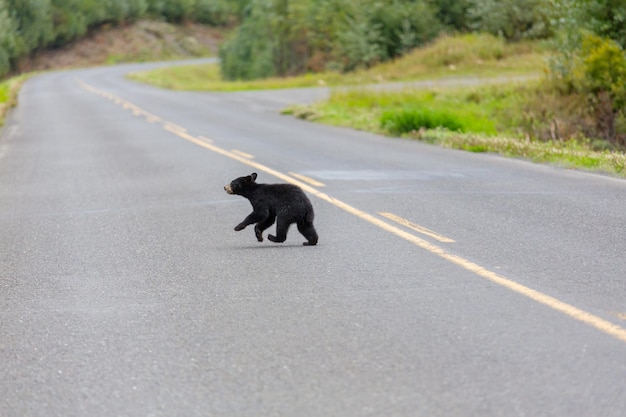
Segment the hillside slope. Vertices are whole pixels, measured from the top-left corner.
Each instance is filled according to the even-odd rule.
[[[27,58],[20,60],[19,71],[24,72],[51,69],[70,68],[99,65],[133,61],[147,61],[209,56],[216,54],[220,43],[223,41],[225,30],[192,23],[178,25],[157,21],[142,20],[132,24],[115,27],[106,25],[94,31],[84,38],[61,48],[40,51]]]

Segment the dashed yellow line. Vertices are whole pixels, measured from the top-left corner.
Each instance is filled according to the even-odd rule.
[[[178,134],[179,132],[184,134],[187,130],[187,129],[173,123],[167,122],[166,121],[163,125],[164,129],[172,133]]]
[[[292,172],[288,172],[288,174],[315,187],[323,187],[326,185],[314,179],[304,175]]]
[[[439,234],[433,231],[403,218],[394,214],[387,212],[379,212],[380,215],[386,218],[404,226],[421,234],[434,238],[434,239],[443,243],[454,243],[455,240]]]
[[[232,152],[244,158],[249,159],[253,159],[254,157],[253,155],[239,150],[233,149]]]
[[[210,139],[203,136],[197,136],[197,138],[204,141],[208,143],[212,143],[214,142]]]
[[[622,320],[626,321],[626,313],[622,312],[612,312],[613,315],[619,319]]]
[[[204,138],[195,137],[187,133],[186,129],[166,121],[160,121],[166,130],[186,140],[220,155],[224,156],[285,181],[299,186],[305,191],[369,223],[395,235],[437,256],[496,284],[553,309],[590,326],[626,343],[626,329],[606,320],[552,297],[513,281],[468,260],[449,252],[438,246],[352,206],[327,194],[323,193],[306,182],[275,170],[252,160],[232,151],[228,151],[213,144]],[[113,101],[120,105],[127,102],[110,94],[97,89],[79,80],[79,83],[85,90]],[[148,112],[138,112],[144,115]],[[622,319],[621,312],[618,317]]]

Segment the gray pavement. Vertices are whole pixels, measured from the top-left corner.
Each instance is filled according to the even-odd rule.
[[[478,155],[304,122],[276,113],[283,105],[320,99],[328,92],[322,89],[274,92],[220,93],[172,92],[129,82],[122,75],[147,64],[42,74],[27,82],[0,138],[0,416],[592,416],[622,416],[626,405],[626,264],[626,181],[487,155]],[[243,198],[227,195],[222,188],[231,178],[259,171],[259,182],[278,182],[301,175],[320,182],[307,188],[316,211],[319,246],[305,248],[294,226],[285,244],[257,243],[252,230],[232,231],[251,209]],[[423,234],[380,215],[389,212],[434,233]],[[454,242],[436,240],[441,234]]]

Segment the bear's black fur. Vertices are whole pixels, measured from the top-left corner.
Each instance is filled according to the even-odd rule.
[[[276,236],[268,235],[270,241],[279,243],[285,241],[288,229],[292,223],[296,223],[299,231],[307,240],[303,245],[316,245],[318,241],[318,236],[313,224],[314,214],[311,202],[300,187],[290,184],[260,184],[255,182],[258,174],[254,173],[248,176],[237,178],[223,188],[227,193],[243,196],[249,200],[254,211],[233,229],[238,232],[251,224],[255,224],[255,234],[258,241],[263,242],[262,232],[276,222]]]

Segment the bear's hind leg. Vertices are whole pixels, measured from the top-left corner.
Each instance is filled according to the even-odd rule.
[[[287,236],[287,232],[290,225],[290,223],[279,217],[277,219],[276,236],[272,235],[268,235],[268,239],[273,242],[277,243],[281,243],[285,241]]]
[[[304,242],[303,245],[308,246],[313,246],[317,244],[318,240],[318,236],[312,222],[305,221],[297,222],[297,227],[299,231],[307,240],[307,242]]]

